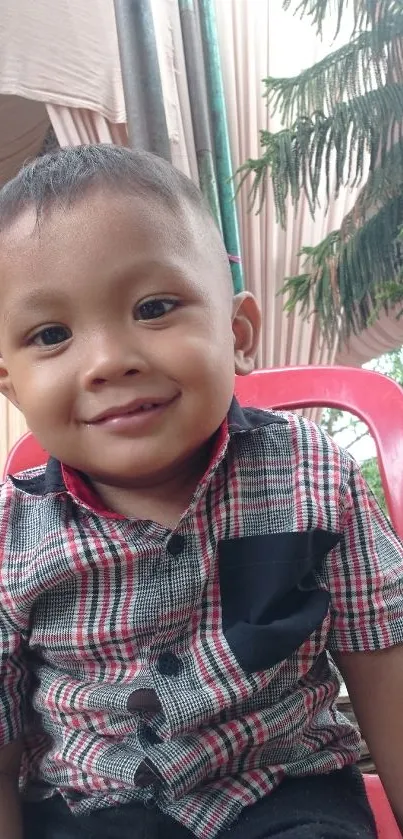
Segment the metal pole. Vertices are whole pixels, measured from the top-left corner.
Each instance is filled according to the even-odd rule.
[[[152,13],[149,0],[114,0],[116,22],[126,108],[129,140],[131,147],[151,151],[167,160],[171,159],[168,133],[166,121]]]
[[[210,129],[206,86],[204,72],[204,62],[201,41],[198,34],[195,0],[179,0],[179,5],[185,60],[190,98],[190,102],[200,182],[201,189],[207,200],[221,232],[222,228],[221,218],[214,164],[213,146]]]

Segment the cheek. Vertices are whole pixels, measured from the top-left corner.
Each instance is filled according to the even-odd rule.
[[[63,375],[50,364],[28,364],[18,364],[15,369],[10,372],[19,405],[27,420],[28,424],[32,427],[38,418],[39,422],[42,417],[52,418],[61,416],[69,400],[70,391],[67,377]]]
[[[235,368],[232,333],[232,328],[222,324],[216,325],[213,316],[210,324],[204,325],[203,329],[192,328],[191,324],[173,339],[168,341],[160,360],[161,364],[160,369],[168,377],[175,379],[184,393],[192,397],[188,409],[205,412],[206,405],[216,406],[220,422],[226,413],[233,394],[235,383]]]
[[[232,327],[229,318],[224,321],[211,312],[209,318],[204,318],[202,322],[196,320],[188,322],[175,331],[163,337],[161,343],[156,343],[155,348],[159,357],[159,364],[171,369],[173,374],[175,370],[183,376],[193,378],[202,377],[209,374],[217,377],[226,372],[231,371],[234,367],[234,356]],[[152,343],[150,342],[149,351],[153,352]]]
[[[189,336],[185,344],[176,350],[172,348],[169,354],[169,360],[165,358],[167,374],[176,379],[185,397],[190,397],[184,401],[185,414],[194,421],[194,417],[203,418],[203,422],[207,427],[208,433],[214,432],[226,415],[228,411],[235,388],[235,367],[233,347],[231,340],[231,336],[222,341],[217,340],[217,336],[211,335],[209,341],[204,337]]]
[[[193,339],[187,342],[180,350],[172,350],[164,360],[166,374],[177,381],[185,392],[190,393],[202,400],[207,398],[216,397],[221,391],[225,400],[228,391],[233,391],[235,371],[233,350],[226,345],[219,347],[213,341],[209,344]]]

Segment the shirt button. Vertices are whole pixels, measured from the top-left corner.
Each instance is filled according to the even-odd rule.
[[[183,535],[179,534],[174,534],[169,540],[167,544],[167,552],[173,556],[177,556],[184,550],[185,544],[185,540]]]
[[[157,712],[161,710],[161,704],[157,695],[153,689],[139,689],[132,692],[128,698],[127,703],[127,709],[133,713],[137,711],[144,712]]]
[[[159,736],[150,726],[144,726],[143,731],[143,736],[146,741],[151,745],[156,745],[162,742],[161,738]]]
[[[145,788],[152,785],[157,781],[158,777],[156,773],[144,762],[142,762],[139,767],[135,774],[134,779],[136,785],[140,788]]]
[[[178,656],[171,652],[168,651],[161,654],[158,659],[156,665],[157,669],[161,675],[166,676],[174,676],[178,675],[181,670],[183,665]]]

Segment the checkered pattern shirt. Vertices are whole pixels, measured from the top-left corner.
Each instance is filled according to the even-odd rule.
[[[236,402],[218,435],[209,467],[174,532],[150,521],[127,519],[103,508],[87,483],[55,461],[6,481],[1,490],[0,641],[0,744],[5,744],[25,733],[24,794],[36,799],[59,791],[75,814],[135,800],[155,805],[203,839],[210,839],[237,819],[242,809],[269,794],[285,777],[328,772],[355,761],[359,753],[359,735],[334,706],[340,684],[329,653],[385,648],[403,641],[403,552],[401,544],[369,494],[353,459],[312,423],[296,415],[240,409]]]

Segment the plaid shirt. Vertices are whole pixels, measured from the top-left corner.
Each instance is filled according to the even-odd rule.
[[[226,423],[219,430],[211,463],[174,533],[151,521],[131,520],[103,509],[87,483],[52,459],[47,466],[6,481],[1,490],[0,651],[1,655],[0,744],[26,733],[26,794],[38,798],[60,791],[75,814],[135,799],[160,808],[203,839],[209,839],[236,820],[242,809],[269,793],[284,777],[328,772],[354,761],[359,753],[359,735],[335,707],[339,679],[328,652],[381,649],[403,641],[403,548],[367,491],[354,461],[314,424],[296,415],[240,409],[235,400]]]

